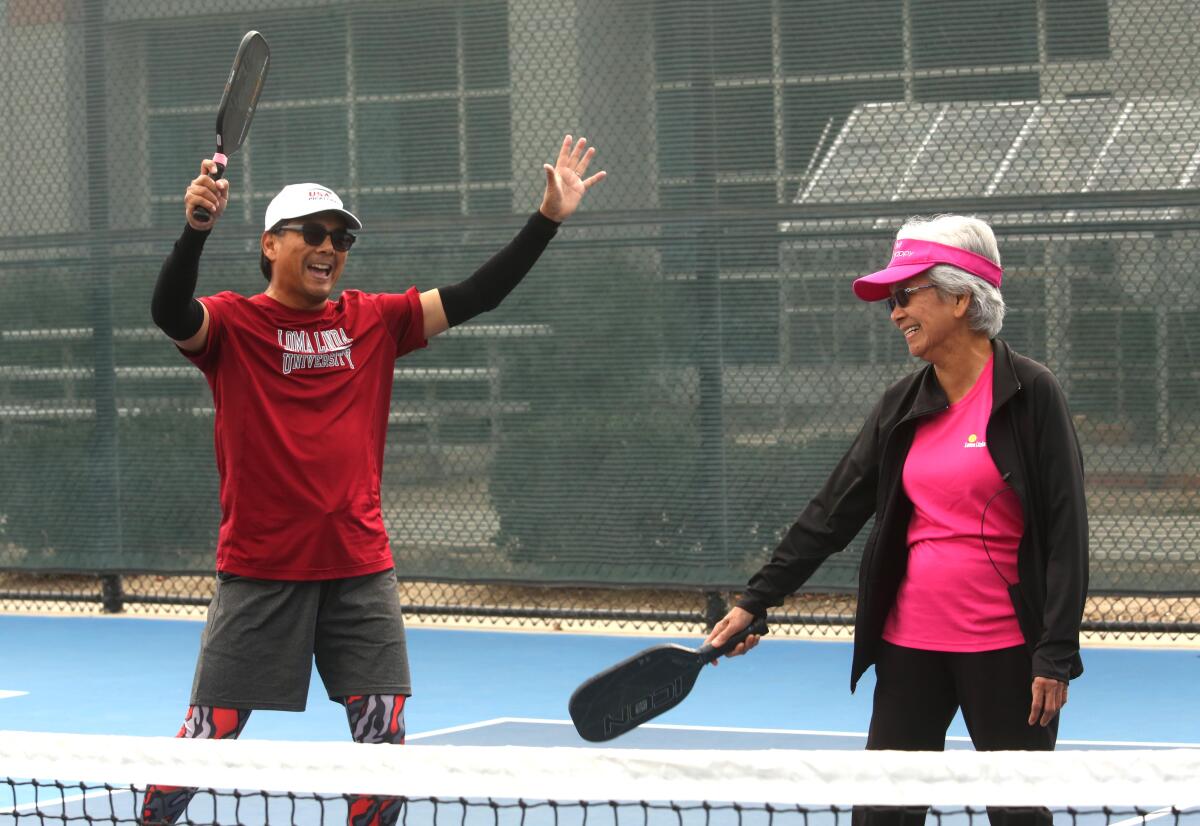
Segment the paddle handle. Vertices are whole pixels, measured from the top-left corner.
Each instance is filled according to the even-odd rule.
[[[220,180],[228,162],[228,158],[223,154],[219,152],[215,154],[213,159],[216,164],[216,170],[209,176],[215,181]],[[201,206],[198,206],[193,209],[192,214],[195,219],[202,223],[209,221],[212,216],[206,208]]]
[[[732,636],[721,646],[717,648],[707,644],[697,650],[697,657],[704,663],[710,663],[725,655],[751,635],[764,635],[768,633],[768,628],[765,617],[757,617],[749,626]]]

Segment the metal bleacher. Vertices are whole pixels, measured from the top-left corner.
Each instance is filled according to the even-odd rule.
[[[935,198],[982,198],[1032,194],[1185,189],[1193,186],[1200,160],[1200,107],[1192,100],[1107,98],[1052,101],[914,103],[900,102],[863,104],[855,108],[827,153],[798,191],[796,203],[905,201]]]
[[[506,339],[549,335],[547,324],[477,324],[449,331],[446,336],[478,339],[481,343],[482,363],[470,366],[396,367],[394,371],[395,390],[388,424],[392,428],[424,424],[421,441],[429,448],[443,442],[438,424],[448,416],[481,420],[494,439],[498,439],[503,416],[528,412],[529,402],[504,399],[501,392],[501,359],[496,344]],[[84,420],[96,417],[93,395],[94,365],[67,366],[0,363],[0,386],[22,385],[22,394],[5,393],[7,402],[0,406],[0,422],[23,422]],[[123,418],[166,409],[183,410],[204,418],[213,415],[210,394],[202,374],[190,364],[171,365],[118,364],[112,369],[116,385],[117,415]],[[0,343],[19,342],[27,348],[41,344],[50,347],[66,342],[88,340],[94,335],[89,327],[0,330]],[[148,341],[162,336],[155,328],[118,328],[113,331],[115,341]],[[438,389],[449,385],[472,386],[474,392],[441,394]],[[404,450],[403,444],[395,444],[393,450]]]

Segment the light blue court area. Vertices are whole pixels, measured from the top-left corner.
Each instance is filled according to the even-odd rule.
[[[0,729],[149,736],[171,736],[179,729],[186,707],[202,625],[199,621],[146,619],[0,616]],[[700,638],[418,629],[408,631],[415,692],[405,712],[410,740],[438,744],[585,746],[567,721],[567,697],[582,680],[645,647],[665,641],[697,646]],[[862,749],[869,721],[873,680],[869,672],[853,696],[848,689],[850,643],[799,641],[768,637],[752,654],[705,669],[682,705],[611,744],[617,748]],[[1074,682],[1059,732],[1062,748],[1200,745],[1200,650],[1088,648],[1084,654],[1086,673]],[[304,713],[255,711],[243,736],[259,740],[347,740],[349,735],[341,707],[328,701],[315,674]],[[955,720],[948,747],[969,747],[961,720]]]
[[[848,692],[850,644],[768,638],[749,656],[706,669],[681,706],[609,744],[589,744],[579,739],[567,719],[566,701],[580,681],[648,646],[668,641],[696,647],[700,639],[410,628],[409,641],[415,692],[406,712],[410,742],[434,745],[580,746],[589,748],[752,749],[862,749],[869,720],[873,681],[869,673],[854,696]],[[0,728],[46,732],[164,736],[177,732],[185,710],[202,626],[198,621],[0,616]],[[1098,649],[1085,651],[1086,674],[1074,683],[1061,728],[1060,748],[1200,747],[1200,703],[1194,702],[1200,678],[1200,649]],[[138,796],[127,790],[48,790],[0,784],[0,826],[16,825],[35,813],[54,818],[135,819]],[[188,815],[204,822],[345,822],[344,801],[212,797],[202,794],[192,802]],[[255,712],[243,736],[257,740],[349,740],[343,711],[327,700],[315,676],[304,713]],[[443,806],[435,811],[409,813],[432,826],[585,826],[584,811]],[[603,813],[616,826],[742,826],[761,822],[734,812],[632,809]],[[794,826],[836,826],[849,820],[824,813],[798,816]],[[948,748],[969,748],[961,720],[955,720]],[[966,817],[948,815],[939,821],[950,826],[970,826]],[[791,826],[777,815],[773,826]]]

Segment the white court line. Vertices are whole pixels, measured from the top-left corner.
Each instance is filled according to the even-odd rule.
[[[0,699],[2,699],[26,695],[30,692],[23,691],[5,690],[0,690]]]
[[[98,797],[113,797],[117,795],[132,793],[127,789],[114,789],[108,790],[98,790],[54,799],[53,801],[35,801],[18,805],[5,809],[0,809],[0,814],[16,814],[29,811],[42,811],[38,807],[43,805],[46,809],[61,806],[64,812],[67,804]],[[47,814],[46,816],[58,819],[59,815]]]
[[[1156,748],[1200,749],[1200,743],[1173,742],[1167,741],[1112,741],[1059,739],[1057,744],[1105,747]],[[957,738],[968,741],[970,738]]]
[[[774,728],[734,727],[645,723],[638,728],[647,729],[728,733],[797,735],[801,736],[867,739],[867,734],[863,732],[852,732]],[[1150,741],[1088,740],[1078,739],[1059,739],[1056,744],[1093,747],[1165,748],[1200,749],[1200,743]],[[503,717],[477,723],[416,736],[430,736],[441,733],[507,723],[541,724],[548,725],[572,725],[570,720],[514,717]],[[947,736],[947,741],[970,742],[969,736]]]
[[[1172,817],[1178,812],[1189,813],[1198,807],[1191,805],[1186,805],[1173,808],[1164,808],[1153,811],[1141,816],[1137,816],[1114,822],[1106,826],[1137,826],[1164,817]]]
[[[511,722],[560,722],[545,720],[526,720],[522,718],[511,718],[503,717],[492,719],[413,734],[406,734],[405,741],[410,741],[447,734],[462,732]]]

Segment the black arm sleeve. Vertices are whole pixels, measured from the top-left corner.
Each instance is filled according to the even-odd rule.
[[[156,281],[151,306],[151,313],[154,323],[170,338],[177,341],[183,341],[198,333],[203,323],[203,306],[193,296],[198,278],[199,258],[210,231],[198,231],[188,225],[163,263]]]
[[[512,241],[495,254],[469,277],[461,282],[438,289],[449,325],[453,327],[497,306],[516,286],[532,267],[556,233],[559,224],[544,216],[539,212],[534,213]]]
[[[1036,455],[1039,461],[1039,504],[1032,507],[1043,509],[1042,518],[1038,520],[1044,533],[1045,579],[1043,584],[1045,604],[1041,621],[1043,632],[1032,653],[1033,674],[1065,682],[1078,675],[1079,635],[1085,607],[1089,578],[1089,527],[1083,457],[1066,398],[1057,380],[1048,371],[1036,377],[1030,384],[1035,413]]]

